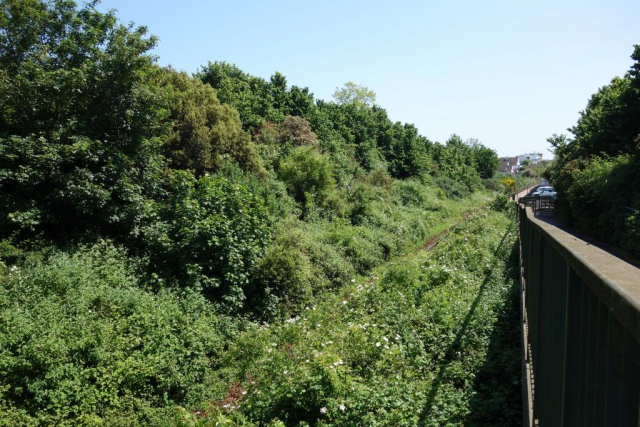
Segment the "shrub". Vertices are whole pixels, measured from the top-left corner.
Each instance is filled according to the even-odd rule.
[[[373,201],[375,194],[369,186],[360,184],[357,183],[352,193],[349,197],[349,201],[351,205],[350,209],[349,216],[353,225],[361,225],[367,222],[371,218],[373,217]]]
[[[148,270],[161,277],[166,282],[201,290],[222,303],[229,309],[238,310],[244,307],[245,291],[255,264],[262,254],[270,236],[270,222],[262,202],[242,185],[231,183],[223,177],[206,175],[196,181],[189,172],[175,172],[171,179],[170,199],[158,206],[158,219],[142,229],[142,237],[149,260]]]
[[[246,171],[240,168],[238,164],[232,161],[226,161],[223,164],[217,176],[223,177],[232,185],[238,185],[245,188],[256,197],[260,199],[267,210],[272,221],[289,217],[291,215],[299,215],[300,211],[299,207],[295,201],[287,192],[286,185],[272,174],[265,177],[252,172]]]
[[[261,312],[265,318],[295,314],[312,301],[313,297],[331,287],[338,287],[348,283],[355,273],[351,264],[337,248],[316,238],[315,231],[305,227],[303,223],[293,220],[285,220],[276,229],[274,241],[267,249],[265,255],[259,260],[253,279],[250,306],[261,308],[256,312]]]
[[[292,150],[288,156],[282,160],[278,174],[279,178],[284,181],[293,197],[299,202],[304,204],[305,202],[312,201],[318,204],[325,202],[335,185],[332,175],[332,166],[328,158],[314,149],[307,147],[300,147]]]
[[[371,185],[386,189],[386,190],[390,190],[393,186],[394,181],[389,175],[385,169],[378,168],[373,170],[369,172],[368,177],[368,181]]]
[[[312,130],[309,122],[305,118],[294,116],[285,116],[282,122],[277,125],[279,133],[280,144],[290,143],[294,146],[309,146],[318,147],[318,139],[316,134]]]
[[[255,283],[252,295],[253,304],[260,307],[260,311],[264,317],[290,314],[294,313],[310,301],[313,295],[313,288],[316,278],[313,273],[312,264],[300,245],[301,233],[287,233],[283,232],[267,250],[265,254],[258,263],[254,279]]]
[[[263,425],[277,418],[289,425],[471,425],[476,420],[488,425],[511,426],[520,422],[518,342],[513,340],[513,323],[517,317],[518,282],[508,266],[517,237],[510,219],[500,213],[486,212],[453,229],[447,238],[431,252],[412,255],[380,270],[368,278],[347,286],[337,294],[327,296],[293,319],[242,335],[229,349],[229,358],[237,368],[235,380],[247,394],[228,417]],[[244,380],[250,373],[252,382]]]
[[[628,207],[637,209],[640,204],[640,173],[640,160],[626,154],[612,158],[604,157],[593,157],[587,160],[569,162],[557,178],[558,198],[562,215],[583,230],[597,238],[619,246],[635,255],[640,255],[639,245],[640,237],[637,233],[633,213]]]
[[[309,233],[305,240],[305,249],[314,268],[314,275],[317,279],[317,288],[313,291],[324,290],[328,287],[338,288],[349,282],[355,275],[354,267],[344,256],[340,251],[340,249],[316,239],[313,233]]]
[[[83,425],[120,420],[123,425],[134,425],[171,404],[193,405],[216,396],[222,390],[209,373],[217,367],[226,342],[224,323],[205,299],[193,292],[174,293],[163,291],[156,295],[143,291],[125,260],[125,253],[104,242],[93,247],[81,249],[70,255],[56,251],[30,256],[23,265],[14,267],[0,279],[0,376],[3,380],[0,389],[0,424],[12,420],[18,424],[62,425],[67,419]]]
[[[469,190],[465,185],[460,182],[454,180],[445,176],[440,176],[434,179],[435,184],[439,186],[443,191],[446,197],[452,199],[461,199],[469,194]]]
[[[500,212],[506,212],[513,209],[515,206],[509,198],[504,195],[497,195],[490,204],[490,208],[495,211]]]
[[[327,243],[340,247],[343,252],[345,257],[350,261],[356,271],[361,274],[364,274],[374,267],[389,259],[389,257],[398,253],[398,246],[399,242],[391,235],[379,229],[369,228],[365,226],[352,227],[340,224],[336,224],[323,237]]]

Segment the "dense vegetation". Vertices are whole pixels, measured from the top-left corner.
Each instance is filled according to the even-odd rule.
[[[508,389],[498,391],[489,385],[503,379],[508,388],[517,372],[510,349],[515,341],[500,326],[513,312],[509,262],[514,236],[504,213],[486,212],[453,232],[446,247],[430,255],[412,255],[426,239],[460,220],[463,214],[488,202],[490,190],[503,190],[494,176],[498,156],[479,142],[452,136],[445,144],[429,141],[411,124],[392,123],[371,90],[351,83],[336,92],[335,101],[316,100],[307,88],[290,87],[280,72],[264,81],[223,62],[209,63],[193,76],[156,65],[150,52],[157,40],[143,27],[124,26],[112,13],[100,13],[93,2],[80,7],[70,0],[0,0],[0,409],[0,425],[160,425],[221,423],[400,424],[460,424],[513,425],[518,409]],[[496,359],[513,368],[497,375]],[[510,209],[504,198],[495,209]]]
[[[573,134],[573,140],[564,135],[553,135],[549,140],[555,151],[556,161],[551,171],[551,178],[559,193],[559,208],[562,216],[572,224],[601,240],[617,245],[635,256],[640,256],[640,46],[636,45],[632,57],[634,63],[629,71],[622,77],[615,77],[610,84],[601,88],[591,98],[576,125],[568,130]]]

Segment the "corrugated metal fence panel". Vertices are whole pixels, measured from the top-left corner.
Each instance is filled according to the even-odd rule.
[[[627,294],[622,293],[612,296],[602,291],[617,292],[612,285],[593,282],[601,279],[598,273],[581,276],[577,271],[583,272],[591,266],[577,265],[576,257],[571,257],[558,240],[528,218],[526,209],[521,207],[519,212],[526,322],[528,330],[527,341],[530,347],[530,361],[533,374],[532,383],[533,425],[545,426],[620,426],[640,426],[640,345],[637,338],[640,324],[630,321],[638,304],[634,301],[621,305],[627,310],[623,315],[611,309],[622,306],[616,302]],[[602,301],[598,296],[608,296]]]

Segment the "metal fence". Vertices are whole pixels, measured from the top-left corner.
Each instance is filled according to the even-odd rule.
[[[519,203],[523,204],[524,206],[531,207],[535,215],[542,214],[540,215],[549,214],[555,214],[557,202],[557,199],[549,196],[531,196],[527,195],[519,199]]]
[[[640,269],[633,266],[535,217],[530,207],[520,204],[518,211],[520,228],[522,296],[521,312],[523,325],[523,389],[525,426],[640,426]]]

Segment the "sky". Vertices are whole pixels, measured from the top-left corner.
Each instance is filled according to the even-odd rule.
[[[391,120],[412,123],[430,140],[444,142],[453,134],[477,139],[503,156],[539,151],[547,158],[552,158],[546,138],[555,133],[564,133],[575,124],[591,95],[615,76],[621,76],[630,68],[633,44],[640,44],[640,0],[532,0],[476,1],[438,0],[407,1],[357,0],[294,1],[290,0],[214,0],[102,0],[101,10],[116,9],[119,20],[145,26],[161,40],[154,52],[160,64],[193,73],[209,61],[224,61],[235,64],[246,73],[268,79],[276,70],[285,75],[289,84],[309,88],[316,98],[330,100],[335,89],[350,81],[369,87],[377,94],[376,103],[386,109]]]

